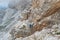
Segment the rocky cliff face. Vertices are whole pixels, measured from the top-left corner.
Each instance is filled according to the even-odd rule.
[[[3,39],[0,40],[60,40],[60,29],[59,31],[60,27],[59,28],[60,24],[60,13],[59,15],[60,11],[60,9],[59,11],[60,7],[59,4],[60,6],[60,1],[58,0],[21,0],[17,1],[13,0],[11,4],[9,4],[9,9],[5,10],[9,12],[6,12],[5,17],[4,17],[2,25],[6,26],[5,27],[3,31],[7,31],[6,32],[6,35],[5,34],[2,36],[4,36]],[[10,35],[5,39],[4,37],[6,36],[7,35]],[[15,5],[14,3],[15,1]]]

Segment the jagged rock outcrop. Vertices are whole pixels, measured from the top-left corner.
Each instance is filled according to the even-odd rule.
[[[29,7],[21,12],[22,12],[19,14],[18,15],[20,15],[20,19],[16,22],[16,24],[13,25],[12,29],[10,30],[10,34],[12,38],[12,40],[60,40],[60,38],[59,38],[60,36],[57,35],[57,34],[60,34],[59,32],[60,32],[59,28],[60,22],[59,22],[60,21],[59,18],[60,16],[55,14],[60,14],[58,12],[60,8],[59,4],[60,4],[60,1],[59,0],[32,0],[32,2],[31,4],[30,7]],[[20,11],[19,7],[20,8],[20,6],[18,6],[16,7],[16,5],[12,7],[14,7],[17,8]],[[23,6],[22,7],[23,8]],[[26,10],[26,12],[25,11]],[[56,26],[56,25],[58,25]],[[55,30],[55,29],[57,29]],[[37,37],[37,36],[39,36]],[[51,37],[49,38],[49,37]],[[22,5],[22,4],[21,4]],[[25,5],[25,4],[24,5]],[[52,4],[53,4],[53,5]],[[57,12],[57,13],[56,12]],[[56,18],[56,19],[55,18]],[[37,33],[36,32],[37,32]],[[36,33],[36,34],[35,34]],[[46,36],[46,37],[45,37]]]

